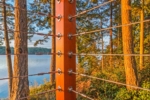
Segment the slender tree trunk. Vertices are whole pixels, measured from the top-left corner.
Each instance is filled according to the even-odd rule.
[[[131,56],[124,56],[124,62],[126,77],[126,84],[135,85],[133,86],[138,86],[138,81],[137,70],[136,66],[135,57]],[[131,54],[135,53],[133,51],[133,47],[132,28],[131,26],[123,26],[122,29],[123,45],[123,50],[124,54]],[[130,2],[132,1],[128,0],[121,0],[122,12],[121,11],[122,15],[122,24],[126,24],[130,23],[131,18],[131,14],[130,9],[131,9]],[[132,88],[128,87],[126,88],[130,90]]]
[[[140,53],[141,55],[144,54],[144,22],[141,22],[140,26],[141,24],[140,29]],[[144,19],[144,9],[143,8],[144,4],[144,0],[141,0],[142,8],[140,13],[141,15],[139,16],[141,16],[140,20],[143,21]],[[142,70],[144,66],[143,64],[144,62],[144,57],[142,56],[140,56],[140,70]]]
[[[51,71],[55,71],[55,62],[56,64],[55,59],[56,58],[54,54],[51,58],[50,72]],[[55,35],[55,18],[52,18],[51,16],[51,24],[52,34]],[[51,0],[51,15],[55,15],[55,0]],[[55,37],[52,37],[52,47],[51,52],[53,53],[57,52],[55,50]],[[53,83],[55,80],[55,74],[51,74],[50,77],[50,81]]]
[[[120,29],[118,27],[118,36],[117,43],[117,47],[121,46],[120,45]]]
[[[113,47],[112,34],[112,29],[108,30],[110,31],[110,54],[113,54]],[[112,27],[112,15],[113,17],[112,12],[112,1],[110,4],[110,27]],[[112,62],[112,55],[110,55],[109,64],[112,68],[113,67]]]
[[[101,31],[101,37],[102,35],[101,39],[102,37],[102,55],[104,52],[104,44],[103,37],[103,33]],[[104,56],[102,56],[102,72],[104,69]]]
[[[8,84],[9,84],[8,88],[9,86],[9,97],[10,97],[12,86],[12,78],[9,77],[13,77],[12,64],[11,57],[10,53],[11,55],[11,49],[10,48],[8,35],[7,26],[7,21],[6,8],[7,7],[3,6],[3,10],[4,20],[3,19],[4,23],[4,35],[5,39],[6,51],[5,49],[6,53],[7,62],[8,72],[8,77],[10,78]],[[3,0],[3,4],[5,5],[5,0]]]
[[[103,55],[104,51],[104,45],[103,36],[103,32],[99,32],[101,33],[101,35],[102,41],[101,39],[102,49],[101,47],[102,50],[101,52]],[[104,68],[104,56],[102,56],[101,61],[101,67],[102,65],[101,69],[103,72]],[[100,18],[100,27],[102,30],[102,18]],[[101,10],[100,13],[101,15]],[[101,2],[102,2],[102,1],[101,0]]]
[[[15,7],[18,9],[15,9],[15,32],[16,30],[14,38],[15,42],[14,47],[15,45],[14,52],[17,55],[14,55],[14,77],[17,77],[24,76],[28,75],[28,57],[27,53],[28,55],[27,42],[27,11],[23,10],[20,9],[27,9],[26,5],[26,0],[15,0]],[[19,100],[19,98],[26,97],[29,95],[29,88],[28,77],[25,77],[21,78],[17,78],[13,79],[13,85],[12,89],[11,98],[9,99],[14,100]],[[22,100],[26,100],[28,99],[24,99]]]

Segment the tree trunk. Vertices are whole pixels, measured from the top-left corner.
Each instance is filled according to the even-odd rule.
[[[108,30],[110,31],[110,54],[113,54],[113,48],[112,35],[112,29]],[[112,1],[110,4],[110,27],[112,27]],[[113,67],[112,62],[112,55],[110,55],[109,64],[112,68]]]
[[[26,5],[26,0],[15,0],[15,7],[18,9],[15,9],[15,34],[14,38],[15,42],[14,46],[15,46],[14,50],[14,54],[17,54],[15,55],[14,56],[14,77],[17,77],[24,76],[28,75],[28,57],[27,53],[28,55],[27,42],[27,11],[23,10],[20,9],[27,9],[26,7],[27,3]],[[12,89],[11,98],[9,99],[14,100],[18,100],[19,98],[26,97],[29,95],[29,88],[28,77],[25,77],[21,78],[17,78],[13,79],[13,85]],[[22,100],[26,100],[28,99],[24,99]]]
[[[117,42],[117,46],[118,48],[121,44],[120,43],[120,36],[121,38],[120,33],[120,28],[118,28],[118,33],[117,31],[118,34],[117,39],[118,37]]]
[[[3,19],[4,23],[4,35],[5,39],[6,51],[5,49],[6,53],[7,62],[8,72],[8,77],[10,78],[8,84],[9,84],[8,88],[9,86],[9,97],[10,97],[12,86],[12,78],[10,77],[13,77],[12,64],[11,57],[10,53],[11,55],[11,49],[10,48],[8,35],[7,26],[7,19],[6,10],[6,6],[3,6],[3,13],[4,21]],[[5,5],[5,0],[3,0],[3,4]]]
[[[51,71],[55,71],[55,56],[54,54],[51,58],[50,72]],[[55,35],[55,18],[52,18],[51,16],[51,24],[52,34]],[[51,15],[55,15],[55,0],[51,0]],[[53,53],[57,52],[55,50],[55,37],[52,37],[52,47],[51,52]],[[55,80],[55,74],[51,74],[50,77],[50,81],[53,83]]]
[[[144,54],[144,22],[141,22],[140,26],[141,24],[140,29],[140,53],[141,55]],[[141,16],[140,20],[143,21],[144,19],[144,9],[143,8],[144,4],[144,0],[141,0],[142,8],[140,13],[141,15],[139,16]],[[140,70],[142,70],[144,66],[143,64],[144,62],[144,57],[142,56],[140,56]]]
[[[104,52],[104,44],[103,37],[103,33],[101,31],[102,41],[102,55]],[[104,56],[102,56],[102,72],[104,69]]]
[[[103,34],[102,30],[101,33],[100,31],[101,35],[101,39],[102,38],[101,42],[102,48],[100,49],[102,49],[101,53],[103,54],[104,53],[104,49],[103,51],[104,47]],[[101,67],[102,65],[101,69],[103,72],[104,68],[104,56],[102,54],[101,63]],[[100,28],[102,29],[102,18],[100,18]],[[100,13],[101,15],[101,10]],[[102,2],[102,1],[101,0],[101,2]]]
[[[126,84],[135,85],[133,86],[138,86],[138,81],[137,70],[136,66],[135,57],[131,56],[124,56],[124,62],[126,77]],[[132,27],[130,26],[123,26],[122,29],[123,46],[123,50],[124,54],[134,54],[133,49],[132,31]],[[122,10],[121,8],[122,13],[121,11],[122,15],[122,24],[126,24],[130,23],[131,14],[130,9],[131,9],[130,4],[131,1],[129,0],[121,0],[121,2]],[[130,90],[132,88],[128,87],[126,88]]]

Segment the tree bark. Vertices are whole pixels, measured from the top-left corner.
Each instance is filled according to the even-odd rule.
[[[144,22],[141,22],[140,26],[141,24],[140,29],[140,53],[141,55],[144,54]],[[139,16],[141,16],[140,20],[143,21],[144,19],[144,9],[143,8],[144,4],[144,0],[141,0],[142,8],[140,13],[141,15]],[[142,56],[140,56],[140,70],[142,70],[144,66],[143,64],[144,62],[144,57]]]
[[[21,10],[23,9],[27,9],[26,7],[27,3],[26,5],[26,0],[15,0],[15,8],[16,6],[15,13],[15,34],[14,38],[15,42],[14,46],[15,46],[14,50],[14,54],[17,54],[15,55],[14,56],[14,77],[27,76],[28,74],[28,57],[27,53],[28,55],[27,42],[27,11],[25,10]],[[29,88],[28,77],[25,77],[21,78],[17,78],[13,79],[13,84],[11,96],[10,100],[18,100],[19,98],[26,97],[29,95]],[[22,100],[26,100],[28,99],[24,99]]]
[[[101,52],[103,55],[104,51],[104,45],[103,36],[103,32],[102,31],[100,32],[101,36],[101,46],[102,44],[101,50]],[[102,65],[101,69],[103,72],[104,68],[104,57],[102,54],[101,62],[101,67]],[[100,27],[102,30],[102,26],[103,22],[102,24],[102,18],[100,18]],[[101,15],[101,10],[100,13]],[[101,0],[101,2],[102,2],[102,1]]]
[[[55,55],[52,55],[51,60],[50,71],[55,71],[55,63],[56,63],[55,59]],[[55,18],[52,18],[51,16],[51,24],[52,34],[55,35]],[[51,0],[51,15],[55,15],[55,0]],[[52,37],[52,47],[51,52],[54,53],[56,52],[55,47],[55,37]],[[50,81],[53,83],[55,80],[55,74],[51,74],[50,77]]]
[[[108,30],[110,31],[110,54],[113,54],[113,47],[112,34],[112,29]],[[112,12],[113,12],[112,9],[112,1],[110,4],[110,27],[112,27],[112,15],[113,17]],[[109,64],[112,68],[113,67],[112,62],[112,55],[110,55]]]
[[[133,86],[138,86],[138,81],[137,70],[136,66],[135,57],[131,56],[124,56],[124,62],[126,77],[126,84],[135,85]],[[122,29],[123,46],[123,50],[124,54],[134,54],[133,47],[132,28],[131,26],[123,26]],[[130,9],[131,9],[130,4],[131,1],[129,0],[121,0],[121,2],[122,10],[121,8],[122,13],[121,11],[122,15],[122,24],[126,24],[130,23],[131,14]],[[127,89],[130,90],[131,88],[127,86]]]
[[[12,64],[11,57],[10,53],[11,55],[11,49],[10,48],[8,35],[7,26],[7,19],[6,10],[6,6],[3,6],[3,15],[4,21],[3,19],[4,27],[4,36],[5,40],[6,50],[5,48],[6,54],[7,63],[8,71],[8,77],[10,78],[8,84],[9,84],[8,88],[9,86],[9,97],[10,97],[12,86],[12,78],[10,77],[13,77]],[[3,4],[5,5],[5,0],[3,0]]]
[[[120,33],[120,29],[118,27],[118,33],[117,31],[118,34],[117,39],[118,37],[117,42],[117,47],[121,46],[120,45],[120,36],[121,38]]]
[[[104,52],[104,44],[103,37],[103,33],[101,31],[102,41],[102,55]],[[101,61],[102,59],[102,72],[104,69],[104,57],[103,55]]]

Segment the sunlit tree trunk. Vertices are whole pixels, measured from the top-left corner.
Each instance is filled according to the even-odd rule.
[[[113,47],[112,34],[112,29],[108,30],[110,31],[110,54],[113,54]],[[112,27],[112,15],[113,17],[112,12],[113,12],[112,9],[112,1],[110,4],[110,27]],[[112,68],[113,67],[112,62],[112,55],[110,55],[109,64]]]
[[[100,32],[101,36],[101,53],[103,54],[104,52],[104,45],[103,36],[103,32],[102,31]],[[102,65],[101,69],[103,72],[104,68],[104,57],[102,54],[101,61],[101,67]],[[102,16],[100,19],[100,29],[102,29],[102,23],[103,25],[102,20]],[[100,9],[100,11],[100,16],[102,13]],[[102,0],[100,1],[102,4]]]
[[[50,71],[55,71],[55,62],[56,64],[55,59],[55,55],[52,55],[51,60]],[[52,18],[51,16],[51,24],[52,34],[55,35],[55,18]],[[55,15],[55,0],[51,0],[51,15]],[[51,52],[53,53],[57,52],[55,50],[55,37],[52,37],[52,47]],[[55,74],[51,74],[50,77],[50,81],[53,83],[55,80]]]
[[[117,46],[118,48],[121,44],[120,43],[120,36],[121,38],[120,33],[120,29],[118,27],[118,31],[117,34],[118,32],[117,41]]]
[[[11,48],[10,50],[9,40],[7,28],[7,19],[6,10],[6,6],[3,6],[3,15],[4,21],[3,19],[4,27],[4,35],[5,39],[6,51],[5,49],[6,53],[7,62],[8,72],[8,77],[10,78],[8,84],[9,84],[8,88],[9,86],[9,97],[10,97],[12,86],[12,78],[10,77],[13,77],[12,64],[11,57],[10,53],[11,55]],[[5,5],[5,0],[3,0],[3,4]]]
[[[15,55],[14,56],[14,77],[17,77],[24,76],[28,75],[28,57],[27,40],[27,11],[21,9],[27,9],[26,5],[26,0],[15,0],[15,8],[16,6],[15,13],[15,34],[14,38],[15,42],[14,47],[14,54],[17,54]],[[11,97],[10,99],[13,100],[19,100],[19,98],[26,97],[29,95],[29,88],[28,77],[24,77],[22,78],[15,78],[13,79],[13,83]],[[24,99],[22,100],[26,100],[28,99]]]
[[[103,36],[103,32],[102,31],[100,32],[101,36],[101,53],[103,54],[104,52],[104,45]],[[102,54],[101,63],[101,67],[102,65],[101,69],[103,72],[104,68],[104,57]],[[102,18],[100,18],[100,27],[102,30]],[[101,15],[101,10],[100,13]],[[101,0],[101,2],[102,2],[102,1]]]
[[[126,77],[126,84],[135,85],[133,86],[138,86],[138,81],[137,70],[136,66],[135,57],[131,56],[124,56],[124,62]],[[123,50],[124,54],[132,54],[134,53],[133,49],[133,45],[132,30],[132,26],[123,26],[122,29],[123,46]],[[122,24],[127,24],[131,22],[130,19],[131,21],[131,10],[130,12],[131,8],[130,3],[132,1],[128,0],[121,0],[121,4],[122,10],[121,8],[122,18]],[[130,89],[130,87],[127,87],[127,89]]]
[[[141,56],[140,57],[140,70],[142,70],[144,66],[143,64],[144,62],[144,57],[141,55],[144,54],[144,22],[141,22],[140,27],[140,52]],[[140,16],[140,20],[143,21],[144,19],[144,9],[143,8],[144,4],[144,0],[141,0],[142,8],[140,13],[141,15]]]
[[[103,33],[101,31],[101,37],[102,35],[101,39],[102,37],[102,55],[104,52],[104,44],[103,37]],[[102,59],[102,72],[104,69],[104,57],[103,55],[101,61]]]

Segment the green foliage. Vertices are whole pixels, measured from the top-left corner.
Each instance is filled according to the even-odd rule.
[[[98,3],[98,0],[91,0],[92,3]]]
[[[44,84],[38,85],[36,82],[35,85],[30,87],[30,98],[31,96],[30,100],[55,100],[55,92],[48,92],[44,94],[39,95],[35,95],[37,94],[51,90],[55,89],[55,84],[53,84],[49,82],[45,79],[44,82]]]
[[[124,88],[121,88],[117,93],[117,95],[114,100],[150,100],[150,95],[149,97],[150,93],[150,92],[149,92],[145,90],[135,90],[129,91]],[[148,82],[143,82],[143,83],[142,87],[145,88],[150,88],[150,83]]]
[[[142,90],[138,89],[139,90],[133,90],[135,89],[128,91],[125,86],[119,85],[109,82],[107,82],[99,80],[94,79],[90,79],[90,85],[89,87],[85,88],[80,92],[83,93],[87,95],[95,100],[149,100],[150,98],[150,92],[146,90]],[[97,68],[95,68],[96,70],[92,73],[96,73],[91,75],[97,77],[98,77],[102,79],[108,80],[112,80],[116,82],[126,83],[125,82],[125,77],[124,66],[113,69],[109,67],[105,67],[105,70],[101,71],[97,71]],[[150,75],[148,69],[150,68],[145,68],[143,71],[144,74],[140,77],[145,78],[141,80],[141,85],[139,86],[146,89],[150,89],[150,80],[148,75]],[[80,79],[79,77],[77,81],[85,81],[89,80],[89,79],[85,78],[86,77],[81,77]],[[87,100],[83,98],[84,97],[78,96],[78,99],[81,100]],[[79,70],[81,70],[80,68]]]
[[[103,56],[104,62],[103,70],[102,67],[102,56],[78,56],[79,69],[84,73],[97,77],[108,80],[113,80],[113,81],[125,83],[126,82],[125,73],[124,62],[124,58],[120,56],[113,56],[112,61],[112,65],[109,65],[108,60],[109,62],[109,56]],[[103,81],[91,79],[88,79],[84,77],[79,77],[77,81],[83,82],[89,80],[90,80],[90,86],[82,90],[81,92],[97,100],[150,100],[150,92],[142,90],[134,90],[128,91],[125,86],[118,85],[111,83]],[[109,30],[105,31],[97,32],[90,34],[84,35],[77,37],[77,53],[81,54],[82,53],[99,54],[103,53],[108,55],[110,53],[109,34]],[[76,18],[77,26],[77,33],[86,32],[103,28],[109,27],[110,15],[110,5],[106,5],[106,6],[99,8],[80,16]],[[42,12],[43,13],[50,14],[51,10],[50,9],[50,0],[34,0],[34,2],[30,4],[28,15],[28,27],[30,32],[34,32],[46,29],[50,30],[51,20],[49,17],[45,16],[35,15],[34,13]],[[50,90],[55,88],[54,84],[49,83],[46,80],[44,84],[30,87],[30,95],[32,96],[31,100],[46,100],[47,98],[51,100],[55,100],[55,93],[48,93],[43,96],[33,96],[36,94],[45,91]],[[132,22],[136,22],[140,20],[140,12],[143,7],[144,11],[144,15],[145,15],[144,19],[150,19],[150,0],[144,0],[145,4],[142,6],[139,0],[132,0],[131,12],[132,14]],[[142,71],[138,71],[139,80],[140,82],[139,86],[145,88],[150,89],[150,57],[144,57],[144,67],[145,67]],[[122,37],[122,32],[121,28],[113,28],[113,54],[123,54]],[[77,13],[103,3],[107,0],[77,0]],[[116,0],[112,5],[113,11],[113,17],[112,21],[114,26],[121,25],[121,10],[120,0]],[[134,39],[134,52],[138,54],[139,53],[140,33],[140,24],[132,25],[132,31]],[[145,23],[144,36],[144,54],[150,54],[150,22]],[[29,54],[33,54],[41,52],[46,54],[50,52],[50,49],[40,48],[28,48]],[[12,21],[14,17],[11,7],[7,9],[8,21],[9,25],[13,25]],[[35,45],[41,44],[47,41],[48,37],[44,37],[44,38],[35,42]],[[0,54],[5,54],[5,47],[0,47]],[[139,67],[139,57],[135,57],[136,59],[137,67]],[[0,46],[2,43],[3,39],[3,35],[0,35]],[[79,100],[87,100],[79,96],[78,97]],[[104,49],[102,52],[102,44],[104,44]],[[4,19],[0,16],[0,21]],[[10,34],[10,38],[13,36]],[[13,48],[11,48],[11,49],[13,53]],[[111,69],[110,66],[114,66]]]
[[[45,30],[45,29],[49,32],[47,33],[45,34],[50,34],[51,32],[51,27],[50,29],[51,25],[51,17],[47,16],[39,15],[35,13],[43,13],[47,15],[50,15],[51,11],[50,6],[50,0],[34,0],[34,2],[30,3],[30,5],[28,15],[28,24],[30,25],[28,25],[30,29],[30,32],[34,32],[33,33],[38,31]],[[39,44],[44,44],[49,39],[48,36],[45,36],[41,39],[37,40],[34,44],[34,46],[37,46]],[[32,35],[31,36],[32,38]]]
[[[50,39],[46,36],[42,39],[37,40],[34,44],[34,46],[37,46],[39,44],[44,44],[44,42],[48,42],[47,39]]]
[[[90,80],[90,86],[86,88],[82,89],[81,93],[88,95],[88,96],[93,98],[96,100],[148,100],[150,99],[149,92],[142,90],[127,90],[125,86],[115,84],[103,81],[91,79],[88,79],[84,77],[78,77],[77,82],[87,82],[87,80]],[[78,71],[82,73],[86,73],[86,74],[101,78],[103,79],[110,80],[117,82],[126,83],[125,71],[124,64],[124,60],[123,56],[113,56],[112,60],[113,65],[110,65],[114,67],[110,69],[110,66],[108,62],[109,60],[109,56],[104,56],[104,67],[102,71],[102,66],[101,64],[102,60],[102,56],[78,56],[78,62],[79,64]],[[103,28],[105,28],[109,27],[110,15],[110,5],[105,5],[107,6],[102,7],[99,9],[94,10],[77,18],[77,33],[86,32]],[[102,53],[102,43],[104,43],[104,48],[103,53],[109,54],[110,46],[108,41],[109,33],[109,29],[108,31],[104,31],[92,33],[93,34],[84,35],[77,37],[77,53],[89,53],[98,54]],[[134,0],[134,2],[132,2],[132,6],[131,10],[132,14],[132,22],[140,21],[140,17],[139,13],[142,8],[144,8],[145,19],[149,19],[150,13],[150,6],[148,6],[150,2],[149,0],[145,0],[145,4],[144,7],[143,7],[139,1],[140,0]],[[145,88],[150,89],[150,72],[149,65],[150,67],[149,57],[145,57],[145,68],[141,71],[138,72],[139,79],[140,83],[139,86]],[[123,54],[122,37],[122,32],[121,28],[117,28],[113,29],[113,53],[116,54]],[[78,0],[77,3],[77,13],[78,13],[86,9],[92,8],[92,7],[107,1],[103,0],[91,0],[89,3],[89,0]],[[113,3],[113,26],[121,25],[121,12],[120,0],[116,0],[116,3]],[[139,53],[140,33],[140,25],[138,24],[132,26],[132,31],[134,39],[134,51],[135,53]],[[144,52],[149,54],[150,52],[150,27],[149,23],[145,23],[144,43],[145,49],[144,47]],[[39,6],[32,4],[33,10],[34,11],[42,11],[46,13],[50,13],[50,11],[43,10],[42,5],[47,3],[51,1],[48,0],[36,0],[38,5]],[[47,28],[50,24],[48,26],[47,22],[51,20],[49,19],[43,18],[39,18],[39,16],[36,16],[36,19],[41,21],[35,21],[36,25],[39,27],[46,26]],[[136,57],[137,68],[139,65],[139,57]],[[86,99],[80,96],[78,96],[78,100],[86,100]],[[41,41],[43,40],[39,40],[39,44]],[[43,21],[45,22],[41,23],[39,23]],[[104,41],[101,40],[103,39]]]
[[[8,6],[6,8],[6,14],[7,18],[6,16],[7,22],[7,29],[10,30],[14,29],[14,20],[13,22],[14,18],[13,8],[11,6],[13,5],[10,3],[8,3],[7,0],[5,0],[6,2],[5,2]],[[0,19],[0,46],[3,45],[4,39],[4,34],[3,19],[4,19],[3,16],[3,7],[1,3],[0,6],[0,16],[1,14]],[[12,36],[14,35],[13,32],[8,31],[8,34],[9,40],[13,40],[14,37]],[[3,2],[3,0],[0,0],[0,2]],[[9,6],[11,7],[8,7]]]

